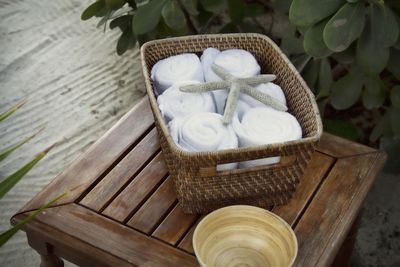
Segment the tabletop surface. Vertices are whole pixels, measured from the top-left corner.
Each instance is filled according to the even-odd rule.
[[[202,215],[184,215],[179,205],[159,146],[157,134],[147,97],[145,97],[82,156],[63,172],[56,177],[48,186],[29,202],[12,218],[14,224],[26,217],[29,213],[68,190],[69,194],[28,224],[25,229],[28,233],[34,233],[53,246],[55,254],[82,266],[198,266],[191,243],[194,230]],[[332,262],[360,208],[365,197],[386,158],[385,154],[374,149],[328,134],[323,134],[319,147],[312,158],[291,201],[283,206],[271,207],[272,211],[280,216],[294,228],[299,244],[299,250],[295,266],[327,266]]]

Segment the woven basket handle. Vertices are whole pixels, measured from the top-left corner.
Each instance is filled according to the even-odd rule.
[[[239,174],[250,172],[260,172],[268,170],[285,168],[296,163],[297,159],[298,158],[294,155],[290,155],[286,156],[281,156],[281,158],[279,162],[274,164],[269,164],[252,167],[236,169],[232,170],[220,171],[217,170],[217,166],[205,167],[200,167],[199,169],[199,173],[201,177],[222,176],[226,175]]]

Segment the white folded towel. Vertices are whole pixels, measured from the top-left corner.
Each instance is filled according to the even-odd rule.
[[[200,61],[197,55],[192,53],[187,53],[169,57],[159,61],[154,65],[151,71],[151,79],[153,80],[155,88],[155,94],[160,95],[168,88],[172,86],[176,82],[188,80],[193,80],[201,82],[204,82],[204,78],[202,66]]]
[[[201,58],[204,72],[205,81],[208,82],[220,81],[221,79],[215,74],[211,68],[211,66],[213,63],[223,68],[231,74],[239,78],[245,78],[254,76],[260,74],[261,69],[254,56],[249,52],[245,50],[239,49],[231,49],[220,52],[214,48],[209,48],[204,51]],[[213,93],[218,113],[223,114],[228,92],[227,90],[214,90]]]
[[[177,117],[181,117],[189,115],[196,113],[205,112],[216,112],[215,104],[211,92],[197,93],[189,93],[181,92],[179,88],[184,85],[195,84],[201,84],[197,81],[182,81],[176,83],[172,86],[164,91],[162,95],[158,96],[157,101],[161,112],[164,118],[168,122]]]
[[[267,83],[261,84],[255,87],[257,90],[272,97],[277,100],[281,103],[286,106],[287,105],[285,96],[280,86],[273,83],[274,82],[271,82]],[[265,107],[267,106],[263,103],[246,94],[242,93],[239,96],[239,100],[246,102],[249,106],[254,107]]]
[[[288,112],[281,112],[268,107],[259,107],[247,110],[242,117],[238,116],[234,116],[232,123],[234,129],[239,139],[239,147],[247,147],[278,143],[302,139],[302,129],[296,118]],[[276,157],[273,157],[248,161],[239,163],[239,166],[243,168],[263,165],[276,163],[280,161],[280,156]]]
[[[222,117],[220,114],[212,113],[197,113],[189,116],[176,118],[169,123],[169,127],[172,139],[182,149],[188,151],[200,152],[205,151],[214,151],[226,149],[233,149],[238,147],[238,139],[231,125],[224,125],[222,121]],[[217,165],[217,170],[223,170],[234,169],[237,167],[237,163],[230,163],[226,164]]]
[[[205,81],[208,82],[215,78],[215,74],[211,71],[210,73],[211,67],[211,66],[214,62],[215,58],[216,60],[217,55],[221,53],[218,49],[214,48],[208,48],[204,50],[200,58],[204,74]]]

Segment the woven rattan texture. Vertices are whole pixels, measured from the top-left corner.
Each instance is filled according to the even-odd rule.
[[[173,178],[178,198],[183,209],[186,213],[204,213],[226,205],[239,204],[247,204],[265,207],[286,203],[292,195],[317,144],[322,133],[322,128],[317,106],[310,90],[291,63],[275,44],[268,37],[258,34],[221,34],[217,35],[201,35],[166,39],[149,42],[143,45],[141,53],[143,70],[146,86],[159,135],[161,145],[167,164],[170,173]],[[180,150],[174,143],[158,108],[149,73],[153,65],[158,61],[164,58],[182,53],[189,52],[201,54],[207,47],[213,47],[223,50],[234,48],[240,48],[249,51],[255,56],[261,67],[263,73],[274,73],[278,78],[274,81],[281,86],[286,96],[289,112],[297,118],[303,130],[303,139],[285,143],[256,147],[210,152],[188,152]],[[294,162],[285,166],[276,165],[253,168],[244,171],[240,170],[227,171],[210,175],[202,175],[199,169],[214,167],[218,164],[244,161],[273,156],[295,156]]]

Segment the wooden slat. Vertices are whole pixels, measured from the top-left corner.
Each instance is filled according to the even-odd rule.
[[[69,191],[68,195],[60,200],[56,205],[73,202],[77,198],[101,175],[114,164],[137,139],[153,124],[154,120],[150,108],[147,97],[144,97],[141,101],[115,124],[112,128],[68,168],[60,174],[34,198],[23,207],[20,212],[36,209],[65,192]]]
[[[187,234],[185,236],[179,243],[178,247],[181,249],[186,251],[192,254],[194,254],[194,252],[192,242],[193,236],[195,229],[200,222],[206,215],[202,215],[191,228]]]
[[[157,228],[152,235],[153,236],[170,244],[175,245],[184,235],[189,229],[199,216],[195,215],[184,214],[181,208],[178,204],[165,219]]]
[[[98,214],[84,207],[77,204],[71,203],[71,204],[50,208],[44,213],[38,216],[36,220],[40,221],[53,228],[59,230],[96,248],[95,251],[105,251],[110,254],[122,259],[136,266],[158,266],[162,267],[177,266],[198,266],[196,260],[192,255],[176,249],[162,242],[149,237],[132,229]],[[92,253],[92,250],[83,250],[79,253],[84,255]],[[102,264],[109,266],[125,266],[123,265]]]
[[[299,250],[295,266],[329,266],[332,262],[346,235],[359,211],[362,203],[376,175],[379,171],[385,160],[385,155],[378,153],[374,153],[361,156],[351,157],[338,160],[322,185],[320,189],[295,228],[296,235],[299,242]]]
[[[102,213],[103,214],[121,222],[131,216],[150,195],[150,193],[156,189],[155,187],[160,184],[163,179],[167,174],[167,169],[164,160],[163,154],[159,153],[133,180],[105,209]]]
[[[173,187],[173,183],[172,178],[168,177],[164,182],[157,190],[146,202],[134,215],[126,224],[148,234],[150,234],[155,228],[162,219],[168,212],[177,201],[176,194]]]
[[[320,143],[317,150],[321,152],[337,158],[347,157],[350,156],[359,155],[367,153],[372,153],[377,150],[370,147],[357,143],[351,141],[325,132],[322,136]]]
[[[314,192],[315,192],[325,176],[329,172],[330,168],[334,162],[334,158],[325,155],[317,152],[313,154],[313,156],[308,166],[307,167],[299,185],[298,186],[290,202],[285,205],[277,206],[271,210],[285,220],[292,226],[302,213],[310,201],[313,196]]]
[[[131,178],[143,167],[159,148],[159,144],[156,130],[154,127],[135,147],[135,148],[130,151],[128,155],[123,158],[89,193],[80,201],[80,203],[94,210],[100,211],[107,203],[111,198],[115,196]]]

